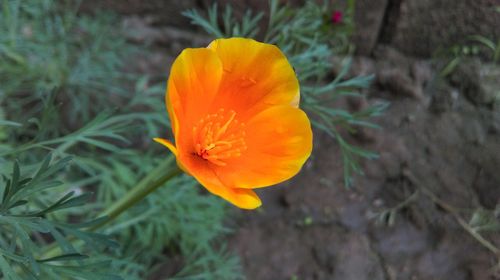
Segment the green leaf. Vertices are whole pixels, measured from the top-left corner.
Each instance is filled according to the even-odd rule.
[[[9,206],[9,210],[14,208],[20,206],[27,204],[29,202],[26,200],[19,200],[17,201],[11,205]]]
[[[468,37],[469,39],[470,40],[478,42],[482,44],[487,47],[493,51],[495,51],[497,47],[495,43],[491,40],[483,36],[479,35],[473,35]]]
[[[461,57],[454,57],[443,69],[442,71],[441,69],[440,75],[441,77],[445,77],[452,73],[454,71],[461,61]]]
[[[16,122],[5,120],[1,120],[0,118],[0,125],[9,126],[13,126],[20,127],[23,125],[21,124]]]
[[[72,254],[67,254],[61,255],[54,257],[43,259],[38,260],[38,262],[42,263],[58,261],[64,261],[81,260],[86,259],[89,257],[86,255],[84,255],[76,253],[70,253]]]
[[[2,255],[0,253],[0,268],[2,272],[4,277],[9,280],[22,280],[12,268]]]

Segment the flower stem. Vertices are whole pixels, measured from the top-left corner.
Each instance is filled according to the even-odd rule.
[[[170,157],[159,165],[138,183],[135,187],[119,200],[117,201],[104,211],[102,215],[107,218],[90,228],[91,231],[95,230],[112,221],[122,213],[136,204],[159,187],[174,177],[182,172],[177,165],[173,164],[174,157]]]
[[[90,231],[94,231],[98,229],[112,221],[117,217],[128,209],[134,206],[148,195],[174,177],[182,173],[178,166],[174,162],[174,157],[171,156],[164,161],[146,176],[138,182],[135,187],[105,210],[102,214],[105,218],[98,223],[89,228]],[[56,243],[54,243],[48,247],[46,252],[42,254],[41,259],[51,258],[61,253],[61,247]],[[68,239],[69,243],[74,241],[74,237]]]

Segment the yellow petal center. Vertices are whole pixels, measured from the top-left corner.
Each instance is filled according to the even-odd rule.
[[[200,120],[193,128],[193,132],[194,154],[219,166],[226,166],[225,160],[241,156],[241,153],[246,150],[244,123],[239,122],[236,118],[236,113],[232,110],[219,109],[215,114],[209,114]]]

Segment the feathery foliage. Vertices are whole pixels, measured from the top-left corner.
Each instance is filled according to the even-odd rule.
[[[9,279],[144,279],[164,263],[179,258],[183,264],[169,276],[178,275],[179,279],[235,279],[241,275],[238,260],[228,253],[220,236],[229,232],[222,224],[226,216],[226,205],[216,198],[202,195],[192,178],[180,177],[165,185],[110,224],[96,231],[91,228],[103,221],[102,211],[120,198],[156,166],[162,163],[167,154],[164,149],[153,144],[151,138],[163,134],[159,129],[168,125],[163,102],[164,81],[158,84],[124,67],[139,50],[124,40],[113,15],[100,13],[90,16],[77,14],[78,1],[2,1],[0,8],[0,34],[8,34],[0,37],[0,157],[0,192],[4,197],[0,212],[0,278]]]
[[[103,234],[89,232],[82,230],[100,221],[98,219],[92,221],[73,223],[52,219],[51,214],[71,208],[79,207],[89,201],[91,193],[76,194],[73,190],[48,204],[38,199],[40,192],[59,187],[63,182],[52,178],[62,169],[68,165],[69,158],[65,158],[50,164],[52,158],[48,155],[42,162],[37,171],[31,176],[26,176],[20,168],[18,162],[14,162],[10,178],[4,177],[2,199],[0,206],[0,267],[5,279],[37,279],[45,277],[71,277],[76,273],[85,279],[91,279],[92,275],[100,279],[118,278],[109,271],[106,271],[107,265],[105,260],[87,262],[88,256],[77,250],[68,239],[71,236],[84,242],[87,250],[101,250],[100,248],[112,248],[118,245]],[[62,253],[56,256],[47,258],[41,257],[44,245],[54,241],[61,249]],[[16,273],[15,269],[21,270]]]

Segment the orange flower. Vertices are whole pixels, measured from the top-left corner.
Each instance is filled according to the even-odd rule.
[[[312,133],[309,120],[305,113],[298,108],[299,98],[299,85],[293,69],[283,54],[276,46],[242,38],[216,39],[206,48],[190,48],[183,51],[174,62],[171,69],[166,97],[167,107],[172,126],[176,146],[165,139],[157,138],[153,139],[167,147],[176,155],[178,165],[186,172],[193,176],[210,192],[227,200],[240,208],[253,209],[261,205],[261,201],[252,189],[274,185],[290,178],[298,173],[304,163],[310,155],[312,148]]]

